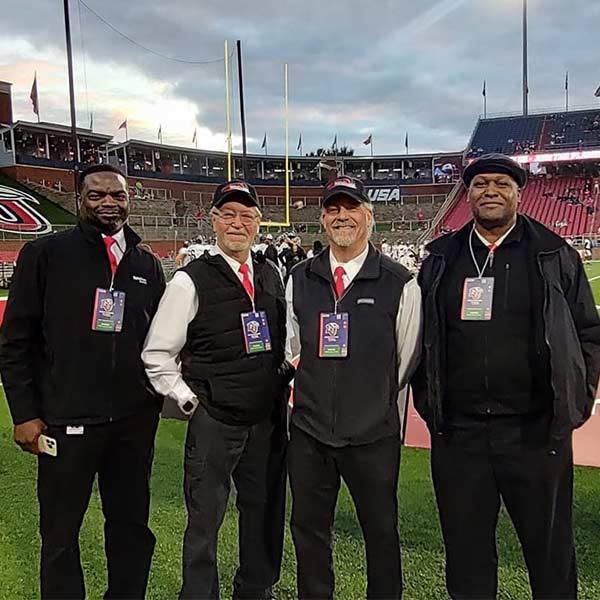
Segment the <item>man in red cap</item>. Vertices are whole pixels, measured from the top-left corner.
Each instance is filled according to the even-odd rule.
[[[380,253],[369,241],[373,226],[373,209],[360,181],[349,177],[337,177],[326,186],[323,198],[322,222],[331,246],[312,258],[298,264],[293,270],[286,289],[288,308],[288,356],[301,355],[295,382],[295,399],[291,422],[289,466],[293,502],[291,528],[296,551],[298,596],[303,599],[332,598],[334,591],[332,548],[332,529],[336,502],[341,480],[345,481],[353,498],[365,540],[368,584],[367,598],[395,599],[402,597],[402,580],[397,503],[401,438],[405,408],[404,388],[416,362],[420,327],[420,292],[415,280],[405,268]]]
[[[221,185],[216,189],[210,214],[216,236],[215,246],[177,272],[168,286],[151,326],[143,352],[146,371],[152,384],[181,415],[189,419],[185,451],[185,473],[184,488],[188,517],[183,550],[183,581],[180,598],[219,599],[219,582],[217,570],[217,537],[225,514],[232,478],[236,487],[239,516],[240,565],[234,579],[233,598],[264,599],[272,597],[272,586],[278,581],[282,557],[285,502],[286,410],[285,391],[293,369],[285,364],[285,300],[283,286],[277,267],[268,261],[255,259],[250,252],[259,228],[261,217],[255,188],[243,181],[235,180]]]

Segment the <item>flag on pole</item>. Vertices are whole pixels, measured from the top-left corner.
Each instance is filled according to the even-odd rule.
[[[125,119],[121,124],[118,129],[119,130],[123,129],[127,129],[127,119]]]
[[[409,141],[408,132],[406,132],[405,141],[405,148],[408,153],[409,145]]]
[[[197,130],[195,127],[192,140],[192,143],[195,143],[197,139]]]
[[[363,141],[364,146],[365,145],[369,145],[372,144],[372,134],[370,134],[367,139]]]
[[[600,87],[598,87],[594,95],[596,95],[594,96],[600,98]]]
[[[302,147],[302,135],[300,132],[297,148],[298,151],[301,151]]]
[[[92,130],[93,130],[93,113],[94,112],[90,113],[90,124],[89,129]]]
[[[486,81],[485,79],[483,83],[482,95],[485,99],[486,95]]]
[[[569,76],[568,71],[566,71],[565,82],[565,91],[568,91],[569,89]]]
[[[332,144],[331,147],[332,150],[337,149],[337,135],[336,133]]]
[[[40,119],[39,110],[39,103],[37,83],[37,72],[34,73],[34,78],[30,94],[30,100],[32,101],[33,109],[34,114],[36,114],[38,118],[38,123]]]
[[[162,124],[160,124],[159,126],[158,135],[157,133],[157,138],[160,142],[162,145]]]
[[[263,140],[261,147],[263,149],[265,149],[267,144],[267,136],[266,132],[265,132]]]

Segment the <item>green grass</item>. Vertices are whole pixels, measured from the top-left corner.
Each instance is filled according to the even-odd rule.
[[[39,597],[38,582],[39,545],[37,504],[35,494],[35,459],[19,450],[12,442],[12,431],[4,397],[0,392],[0,599],[33,599]],[[445,600],[443,548],[430,477],[428,452],[404,448],[403,452],[400,489],[400,530],[403,547],[405,600]],[[184,423],[162,420],[158,433],[152,483],[151,525],[157,541],[147,598],[158,600],[176,597],[180,586],[181,547],[186,518],[182,495]],[[575,521],[580,580],[580,599],[597,600],[600,594],[600,469],[575,468]],[[336,580],[336,599],[343,600],[364,599],[366,582],[363,541],[353,506],[346,489],[342,487],[337,509],[335,558]],[[98,496],[95,492],[81,532],[82,559],[89,599],[101,598],[105,590],[105,563],[103,549],[102,517]],[[500,600],[523,600],[530,597],[526,571],[519,545],[509,520],[503,511],[500,519],[498,540],[500,568]],[[237,520],[234,504],[231,500],[220,536],[219,563],[223,598],[230,598],[232,578],[237,564]],[[281,579],[276,589],[277,599],[295,599],[295,559],[288,527],[286,534],[284,564]],[[600,261],[586,264],[587,277],[599,277],[591,282],[596,301],[600,305]]]
[[[585,264],[585,270],[589,280],[590,280],[590,284],[597,306],[600,306],[600,261],[592,261]]]
[[[19,450],[12,442],[10,422],[4,400],[0,398],[0,593],[2,599],[32,599],[38,597],[38,564],[39,546],[37,506],[35,495],[35,459]],[[443,580],[443,550],[429,473],[428,452],[404,448],[399,496],[401,508],[400,528],[403,547],[406,600],[443,600],[446,596]],[[157,440],[152,486],[153,493],[151,523],[157,542],[147,598],[156,599],[176,598],[180,583],[181,545],[185,521],[182,493],[182,454],[185,424],[162,421]],[[575,512],[582,600],[600,599],[600,573],[597,567],[600,561],[600,470],[576,468]],[[349,600],[364,597],[365,585],[364,551],[360,529],[347,491],[344,487],[339,499],[336,520],[336,542],[335,555],[338,599]],[[105,565],[102,542],[102,519],[98,497],[95,492],[81,532],[82,556],[89,598],[101,598],[105,588]],[[518,542],[504,513],[499,525],[500,598],[504,600],[521,600],[529,597],[526,574]],[[237,561],[237,520],[234,506],[231,502],[221,533],[219,558],[223,598],[230,597],[232,580]],[[295,598],[295,559],[288,529],[286,539],[283,574],[276,591],[278,599]]]

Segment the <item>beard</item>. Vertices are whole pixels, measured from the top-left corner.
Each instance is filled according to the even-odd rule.
[[[118,232],[124,225],[128,217],[128,211],[120,209],[118,215],[108,218],[102,217],[93,212],[82,211],[82,219],[86,221],[98,229],[106,235],[112,235]]]
[[[348,247],[354,244],[358,237],[358,228],[344,230],[342,229],[332,229],[331,234],[331,239],[337,246],[344,247]]]
[[[232,240],[225,236],[221,241],[224,248],[233,252],[242,252],[248,250],[251,246],[251,240]]]

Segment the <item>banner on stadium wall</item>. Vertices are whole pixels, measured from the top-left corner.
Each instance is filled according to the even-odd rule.
[[[29,194],[24,191],[0,185],[0,231],[11,232],[34,235],[48,233],[52,231],[52,226],[48,221],[34,206],[39,205],[39,201]]]
[[[399,201],[402,195],[401,188],[397,186],[387,187],[381,186],[383,187],[366,187],[365,190],[371,202],[390,202]]]

